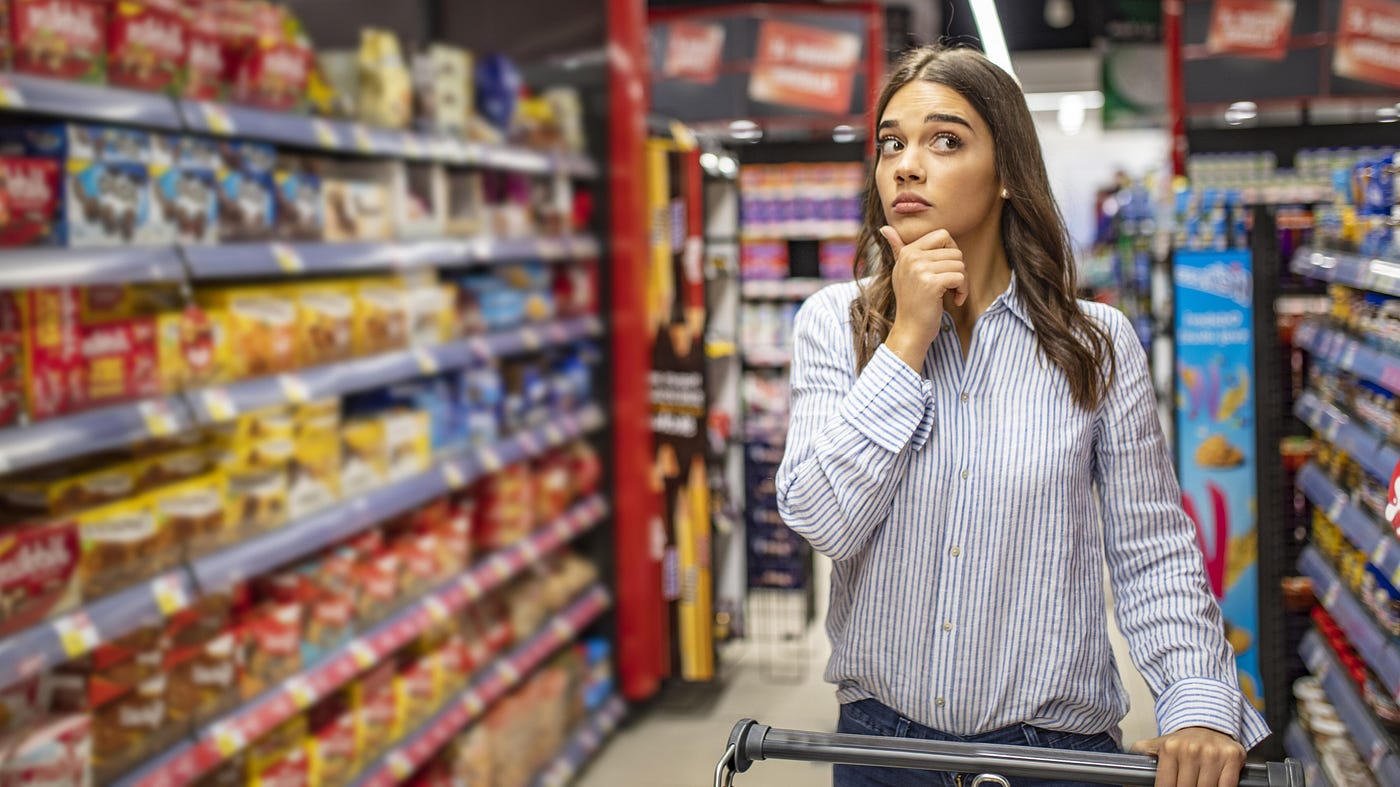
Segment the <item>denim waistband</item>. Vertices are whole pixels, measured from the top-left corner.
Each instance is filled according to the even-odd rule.
[[[969,736],[962,736],[933,729],[912,720],[874,699],[865,699],[849,704],[852,710],[867,717],[877,728],[888,730],[893,736],[939,741],[1063,748],[1064,738],[1087,738],[1093,736],[1085,734],[1051,730],[1028,724],[1019,724]]]

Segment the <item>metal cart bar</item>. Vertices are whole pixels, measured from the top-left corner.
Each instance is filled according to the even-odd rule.
[[[748,719],[740,721],[732,731],[725,755],[716,768],[715,787],[731,787],[734,774],[747,771],[754,761],[778,759],[978,774],[972,785],[1008,785],[1007,777],[1077,781],[1099,784],[1151,787],[1155,783],[1156,759],[1146,756],[1072,751],[1014,746],[948,742],[775,729]],[[1240,787],[1305,787],[1304,771],[1300,762],[1291,759],[1280,762],[1247,765],[1241,773]]]

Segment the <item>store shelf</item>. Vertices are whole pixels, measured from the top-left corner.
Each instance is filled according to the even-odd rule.
[[[1307,732],[1296,721],[1287,728],[1284,739],[1284,747],[1287,755],[1302,762],[1305,774],[1305,782],[1308,787],[1333,787],[1333,783],[1324,769],[1320,758]]]
[[[602,328],[600,319],[591,316],[522,327],[430,347],[420,347],[315,367],[295,372],[249,380],[186,394],[197,422],[207,424],[229,420],[239,413],[275,405],[318,399],[378,388],[446,370],[462,368],[489,358],[504,358],[549,347],[565,345],[598,335]]]
[[[1386,729],[1374,716],[1339,661],[1315,631],[1305,637],[1300,651],[1311,672],[1319,678],[1326,693],[1362,757],[1369,765],[1381,785],[1400,785],[1400,752]]]
[[[1294,345],[1306,350],[1316,358],[1320,358],[1358,377],[1385,388],[1393,393],[1400,394],[1400,358],[1368,346],[1345,332],[1325,327],[1315,321],[1306,321],[1294,333]]]
[[[1348,639],[1366,661],[1392,697],[1400,698],[1400,648],[1375,622],[1361,603],[1355,599],[1323,556],[1311,545],[1303,553],[1299,561],[1299,570],[1312,580],[1314,594],[1346,634]]]
[[[103,642],[108,642],[137,629],[154,624],[188,605],[196,596],[195,586],[186,572],[176,571],[131,587],[50,621],[37,624],[0,640],[0,687],[7,687],[50,668],[86,654]]]
[[[448,703],[442,711],[399,742],[385,755],[367,769],[355,783],[356,787],[388,787],[402,783],[426,763],[455,735],[484,714],[485,710],[516,687],[534,670],[560,649],[571,642],[606,610],[611,600],[600,584],[582,593],[566,610],[557,614],[529,639],[479,674],[470,687]]]
[[[172,100],[163,94],[39,77],[17,73],[7,73],[0,77],[0,104],[6,113],[20,113],[59,117],[72,120],[135,125],[175,131],[182,128],[182,120]]]
[[[1369,555],[1371,564],[1395,584],[1400,583],[1400,542],[1389,528],[1384,528],[1365,510],[1351,502],[1348,495],[1342,490],[1313,462],[1308,462],[1297,476],[1297,483],[1311,503],[1342,529],[1349,541],[1359,550]]]
[[[392,269],[397,270],[427,267],[458,266],[518,260],[563,260],[596,257],[600,248],[597,239],[589,236],[560,236],[539,238],[406,241],[402,242],[241,244],[183,247],[192,278],[202,281],[290,275],[346,273]],[[4,270],[0,267],[0,286],[3,282]]]
[[[1296,401],[1294,411],[1298,417],[1336,446],[1344,451],[1372,476],[1387,486],[1400,457],[1400,449],[1382,439],[1367,427],[1353,420],[1350,415],[1334,405],[1324,401],[1309,389]]]
[[[626,706],[620,696],[614,695],[605,702],[601,708],[577,727],[557,757],[542,769],[531,783],[533,787],[562,787],[568,784],[579,771],[596,753],[617,728],[626,714]]]
[[[517,461],[540,455],[601,425],[604,416],[595,404],[577,413],[557,415],[550,425],[530,430],[493,445],[467,449],[445,459],[424,472],[390,484],[253,539],[232,546],[191,562],[190,569],[199,586],[207,593],[228,588],[248,578],[259,575],[355,535],[373,525],[420,506]]]
[[[741,286],[742,298],[753,300],[805,300],[833,282],[824,279],[802,278],[792,278],[772,281],[744,281]]]
[[[151,248],[79,249],[56,248],[8,249],[0,251],[0,291],[41,287],[107,284],[134,282],[184,282],[185,270],[175,250],[169,247]]]
[[[190,783],[242,750],[247,745],[359,675],[369,667],[384,660],[435,625],[509,582],[544,555],[550,554],[599,523],[608,511],[602,497],[593,497],[574,506],[565,516],[519,543],[481,560],[470,571],[444,584],[375,627],[348,642],[314,666],[287,679],[278,686],[199,730],[192,740],[173,749],[124,780],[125,784],[149,786]]]
[[[1291,267],[1295,273],[1326,282],[1336,283],[1386,294],[1400,296],[1400,260],[1380,258],[1338,251],[1302,248],[1294,256]]]
[[[149,439],[168,436],[190,429],[193,424],[181,398],[169,397],[109,406],[72,415],[43,420],[30,424],[0,429],[0,474],[18,471]]]
[[[790,365],[792,358],[792,348],[780,347],[764,347],[750,346],[743,348],[743,360],[745,365],[752,367],[771,367],[778,368]]]

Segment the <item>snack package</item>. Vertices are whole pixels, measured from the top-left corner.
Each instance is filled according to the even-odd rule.
[[[346,420],[341,428],[342,453],[340,479],[342,488],[359,492],[380,487],[388,478],[388,456],[382,421],[373,417],[359,417]]]
[[[395,166],[393,184],[395,213],[394,222],[398,237],[405,239],[434,239],[443,237],[447,231],[448,221],[447,209],[448,203],[446,170],[441,165],[409,162],[403,162]]]
[[[484,181],[481,173],[477,171],[454,169],[447,174],[446,235],[453,237],[474,237],[484,235],[489,236],[489,229],[485,220],[485,206]]]
[[[322,241],[325,235],[324,204],[321,179],[317,176],[307,172],[279,171],[273,175],[276,186],[276,198],[277,238],[291,241]]]
[[[212,244],[218,242],[220,189],[218,149],[214,141],[192,137],[181,137],[177,143],[177,151],[170,166],[152,166],[157,220],[170,241],[185,244]]]
[[[427,655],[411,655],[411,649],[401,654],[398,673],[395,677],[395,689],[402,716],[402,724],[405,729],[414,728],[436,711],[440,700],[435,662]]]
[[[307,564],[297,572],[303,588],[302,594],[306,600],[306,619],[302,643],[303,661],[308,664],[314,664],[337,648],[345,644],[356,632],[356,607],[359,591],[355,583],[355,563],[344,553],[333,553],[322,559]]]
[[[388,460],[388,476],[391,481],[401,480],[425,471],[431,462],[432,455],[429,417],[427,413],[408,410],[392,410],[381,415],[384,433],[384,444]]]
[[[10,17],[9,38],[14,48],[13,54],[14,66],[17,71],[73,81],[100,83],[106,78],[106,23],[107,3],[102,0],[10,0]]]
[[[533,479],[528,464],[516,462],[485,478],[477,487],[477,519],[472,528],[477,552],[484,553],[509,546],[528,535],[534,524]]]
[[[158,673],[128,692],[91,711],[93,744],[92,765],[95,779],[99,783],[108,783],[154,753],[163,750],[177,737],[178,731],[168,718],[165,696],[167,685],[167,675]]]
[[[322,180],[321,189],[323,204],[324,239],[333,242],[390,240],[392,233],[392,216],[389,187],[384,183],[370,180],[334,178],[328,176]]]
[[[206,310],[219,315],[224,329],[222,342],[227,348],[227,378],[224,382],[290,371],[296,368],[298,347],[298,306],[288,290],[274,287],[241,286],[222,288],[200,288],[196,294],[197,301]]]
[[[240,630],[245,649],[244,662],[240,682],[243,699],[251,699],[302,668],[301,641],[304,617],[304,607],[298,602],[285,603],[267,602],[256,605],[240,615]]]
[[[312,784],[325,787],[348,784],[361,767],[360,749],[362,744],[357,711],[354,705],[352,691],[346,688],[327,697],[311,708],[308,714],[309,737],[308,742]]]
[[[359,83],[358,88],[358,104],[360,120],[371,125],[397,129],[407,128],[412,118],[412,80],[401,51],[397,37],[391,32],[366,27],[361,33],[361,42],[358,58]]]
[[[307,745],[306,732],[307,728],[306,719],[298,715],[250,748],[247,764],[247,786],[252,787],[311,787],[311,766]]]
[[[80,544],[76,522],[62,521],[0,528],[0,597],[6,601],[0,608],[0,637],[23,629],[48,617],[62,613],[76,606],[80,596],[79,576],[81,563]]]
[[[327,507],[339,499],[342,456],[339,407],[339,400],[330,400],[316,407],[304,406],[299,408],[295,419],[294,450],[289,476],[289,516],[298,519]]]
[[[356,583],[359,589],[356,599],[356,611],[357,623],[362,629],[374,625],[389,616],[401,604],[400,584],[401,560],[397,554],[387,549],[356,566]]]
[[[82,461],[43,468],[26,474],[0,478],[0,518],[16,521],[62,517],[87,509],[132,497],[138,490],[138,464],[106,456]]]
[[[346,360],[353,356],[355,348],[353,341],[357,303],[353,289],[340,284],[328,282],[298,285],[294,290],[297,305],[298,331],[300,338],[299,366],[306,367]]]
[[[471,53],[464,49],[444,44],[432,44],[426,51],[415,56],[413,63],[415,114],[421,125],[438,132],[460,137],[465,135],[469,115],[474,104],[474,77]]]
[[[167,670],[169,675],[168,698],[171,716],[176,722],[197,723],[210,718],[235,704],[239,695],[238,639],[235,633],[230,631],[186,652],[181,660],[167,662]]]
[[[224,141],[219,144],[217,176],[219,182],[218,221],[220,242],[246,242],[271,240],[275,238],[277,197],[273,169],[277,153],[271,146],[259,143]]]
[[[289,487],[287,470],[283,467],[279,469],[237,472],[232,470],[226,473],[228,489],[228,525],[225,529],[231,542],[253,534],[279,528],[288,521],[289,501]]]
[[[157,520],[157,528],[167,534],[182,555],[194,556],[209,550],[214,545],[229,539],[228,528],[225,478],[221,472],[213,472],[204,476],[153,491],[148,495]]]
[[[44,787],[89,787],[93,782],[91,763],[93,758],[93,719],[86,715],[78,714],[45,718],[0,738],[0,750],[5,753],[0,759],[0,785],[40,785]]]
[[[161,377],[160,388],[163,393],[170,394],[199,389],[213,384],[221,378],[221,369],[228,364],[222,343],[222,326],[216,315],[193,305],[179,311],[163,312],[157,316],[158,363]]]
[[[174,0],[116,0],[111,3],[108,24],[108,40],[107,78],[111,84],[156,92],[179,89],[187,59],[186,25],[181,5]]]
[[[41,246],[56,245],[66,237],[62,215],[60,193],[62,184],[61,163],[53,159],[16,157],[0,157],[0,175],[3,179],[3,187],[0,191],[5,210],[0,226],[0,247]]]
[[[82,553],[80,580],[84,600],[93,600],[110,594],[138,581],[152,577],[174,565],[178,554],[169,533],[163,530],[151,500],[145,495],[87,511],[77,516]]]
[[[184,63],[184,76],[181,94],[185,99],[206,101],[220,101],[226,96],[228,86],[226,78],[228,71],[217,14],[211,9],[186,6],[183,11],[186,23],[186,53]]]
[[[25,416],[25,345],[24,322],[20,301],[12,291],[0,292],[0,427],[8,426],[18,422]]]
[[[391,660],[373,667],[351,686],[354,705],[359,711],[362,746],[360,754],[362,761],[369,761],[377,757],[395,741],[401,737],[402,725],[397,693],[395,689],[396,664]]]
[[[406,290],[401,281],[393,278],[360,279],[354,284],[355,304],[355,318],[352,345],[357,356],[378,354],[404,348],[408,343],[408,305],[406,301]]]

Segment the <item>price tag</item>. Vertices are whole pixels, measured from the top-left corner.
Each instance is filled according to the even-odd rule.
[[[421,373],[425,375],[436,375],[440,370],[440,366],[436,357],[427,349],[422,347],[418,347],[413,349],[413,354]]]
[[[289,402],[296,404],[305,403],[311,399],[309,387],[299,376],[292,374],[284,374],[279,376],[279,383],[284,395]]]
[[[1381,764],[1388,754],[1388,747],[1380,740],[1373,741],[1370,753],[1368,757],[1368,764],[1372,771],[1378,773]]]
[[[1324,594],[1323,601],[1324,607],[1330,610],[1335,606],[1339,598],[1341,590],[1340,582],[1334,582],[1327,590]]]
[[[397,780],[401,781],[405,780],[413,773],[414,769],[413,764],[406,754],[400,750],[396,750],[389,755],[387,759],[387,764],[391,772]]]
[[[478,456],[484,469],[489,473],[495,473],[501,470],[503,466],[502,460],[494,448],[482,448]]]
[[[1329,442],[1335,443],[1340,430],[1341,424],[1340,419],[1334,417],[1329,419],[1325,425],[1324,434]]]
[[[273,243],[271,247],[272,254],[278,266],[283,272],[292,274],[301,273],[305,270],[305,264],[300,254],[295,248],[283,243]]]
[[[304,678],[297,676],[287,680],[283,685],[298,710],[304,710],[314,704],[318,700],[317,692]]]
[[[565,643],[571,640],[574,636],[574,629],[562,618],[554,618],[551,622],[551,631],[560,643]]]
[[[86,613],[80,611],[54,621],[53,626],[59,637],[62,649],[69,658],[78,658],[92,651],[100,642],[100,635]]]
[[[230,421],[237,417],[238,411],[236,404],[226,389],[220,388],[211,388],[203,390],[202,397],[205,410],[211,420],[217,423]]]
[[[1392,548],[1392,539],[1386,536],[1382,536],[1378,542],[1370,557],[1370,563],[1379,568],[1385,568],[1386,561]]]
[[[514,686],[518,684],[522,677],[520,672],[513,662],[509,661],[503,661],[500,665],[498,670],[508,686]]]
[[[200,104],[202,114],[209,131],[215,135],[230,136],[237,134],[236,126],[231,116],[223,105],[208,102],[204,102]]]
[[[379,655],[368,645],[364,641],[356,640],[350,646],[349,650],[355,662],[362,670],[367,669],[379,662]]]
[[[245,748],[247,744],[245,736],[234,724],[217,724],[209,730],[216,749],[223,758],[230,758]]]
[[[498,553],[490,560],[491,569],[494,573],[498,583],[503,583],[511,577],[514,572],[508,560],[502,554]]]
[[[494,245],[491,239],[487,238],[477,238],[469,244],[469,253],[475,260],[484,261],[491,259],[493,255]]]
[[[465,485],[466,479],[461,469],[454,463],[449,462],[442,465],[442,471],[445,482],[449,489],[454,491],[459,490]]]
[[[464,697],[463,704],[469,714],[473,717],[477,717],[485,710],[485,705],[482,699],[476,691],[470,691]]]
[[[179,424],[174,412],[168,401],[163,400],[150,400],[143,402],[139,405],[139,411],[145,423],[149,435],[156,438],[168,437],[179,431]]]
[[[1345,349],[1342,354],[1340,364],[1344,369],[1353,370],[1355,365],[1356,357],[1359,351],[1359,343],[1353,340],[1348,342]]]
[[[0,107],[16,109],[26,107],[26,102],[21,90],[13,82],[9,77],[4,76],[0,76]]]
[[[362,153],[373,153],[375,149],[374,143],[369,131],[363,124],[356,124],[352,130],[352,135],[355,148]]]
[[[1329,520],[1334,523],[1338,522],[1344,510],[1347,501],[1345,496],[1341,494],[1337,494],[1333,498],[1327,510],[1326,515]]]
[[[451,618],[451,612],[445,603],[440,599],[434,596],[430,596],[424,600],[424,606],[430,617],[436,622],[440,624],[445,623]]]
[[[532,351],[539,350],[543,344],[542,340],[537,330],[532,327],[526,327],[521,330],[521,335],[523,343],[527,350]]]
[[[422,158],[425,151],[420,141],[416,135],[409,133],[403,134],[403,142],[402,144],[404,155],[411,158]]]
[[[313,133],[319,145],[325,148],[338,149],[341,145],[339,137],[330,123],[322,119],[311,119]]]
[[[474,601],[480,599],[485,593],[473,574],[467,574],[461,578],[460,585],[470,600]]]
[[[559,259],[566,255],[564,245],[560,240],[552,238],[545,238],[538,241],[539,256],[544,259]]]
[[[177,575],[168,575],[155,579],[151,584],[153,595],[157,605],[163,616],[170,616],[189,606],[189,598],[184,586]]]
[[[527,564],[535,563],[539,560],[541,556],[539,547],[535,539],[531,538],[523,542],[521,546],[521,551]]]

